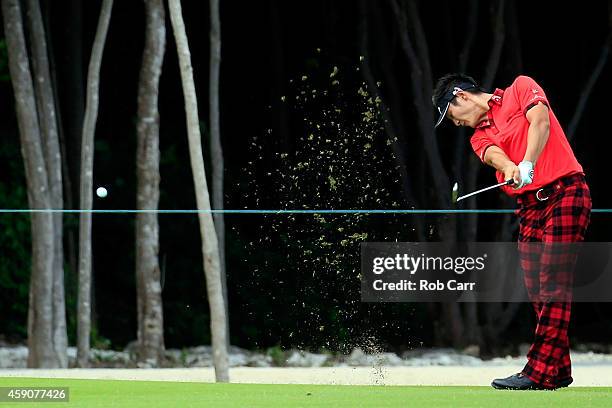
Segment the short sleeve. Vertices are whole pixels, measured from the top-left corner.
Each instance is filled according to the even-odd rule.
[[[490,147],[496,145],[485,132],[478,129],[471,138],[470,141],[472,148],[475,153],[480,159],[484,163],[484,157],[486,150]]]
[[[550,108],[548,100],[542,88],[531,78],[527,76],[518,76],[513,85],[516,96],[521,107],[521,110],[525,115],[529,109],[540,102],[541,102]]]

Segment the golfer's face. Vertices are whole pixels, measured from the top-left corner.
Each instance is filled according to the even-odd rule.
[[[466,126],[474,128],[477,124],[477,111],[475,103],[469,99],[462,98],[458,95],[450,105],[446,116],[457,126]]]

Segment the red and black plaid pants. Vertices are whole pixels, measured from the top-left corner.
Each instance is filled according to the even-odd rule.
[[[572,296],[573,274],[576,261],[575,243],[583,241],[585,232],[589,223],[591,208],[590,192],[583,175],[576,174],[559,179],[538,193],[527,193],[518,197],[520,222],[519,239],[519,253],[527,291],[536,314],[537,322],[534,341],[527,355],[528,361],[522,372],[526,377],[547,388],[555,388],[557,383],[571,377],[571,365],[568,334]]]

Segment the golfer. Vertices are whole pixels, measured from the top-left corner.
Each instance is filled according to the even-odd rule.
[[[567,386],[572,382],[568,330],[570,319],[573,271],[575,264],[575,256],[566,256],[554,246],[583,241],[590,217],[591,200],[583,169],[577,160],[542,88],[530,77],[519,75],[508,88],[486,93],[473,78],[460,74],[449,74],[439,79],[434,92],[433,101],[437,115],[436,128],[446,117],[457,126],[471,127],[475,129],[470,141],[473,149],[482,162],[495,168],[498,182],[514,179],[514,184],[502,187],[505,193],[517,199],[518,207],[517,214],[520,218],[519,251],[526,287],[537,317],[537,324],[534,341],[527,354],[528,362],[521,372],[492,382],[493,388],[518,390],[533,389],[553,389]],[[534,249],[533,243],[541,245],[540,249]]]

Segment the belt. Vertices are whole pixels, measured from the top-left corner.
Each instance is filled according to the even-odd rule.
[[[560,178],[551,183],[550,183],[535,191],[530,191],[517,196],[517,203],[524,207],[529,206],[546,201],[555,194],[568,186],[580,181],[584,181],[584,175],[578,173]]]

